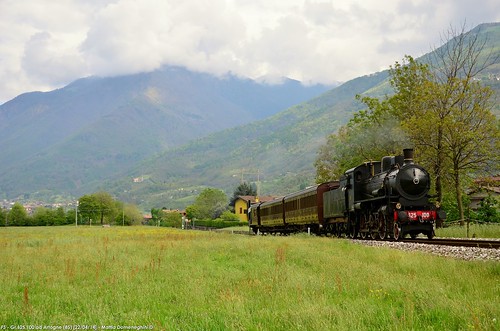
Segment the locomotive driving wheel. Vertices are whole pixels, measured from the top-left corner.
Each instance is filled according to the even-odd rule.
[[[348,232],[349,238],[354,239],[358,236],[359,228],[359,221],[357,220],[352,221],[354,222],[349,223],[347,228],[348,230]]]
[[[397,241],[403,239],[402,233],[403,235],[402,229],[400,224],[396,223],[394,223],[393,233],[394,237],[395,238],[393,239]]]
[[[368,221],[369,217],[365,214],[361,214],[360,219],[359,228],[359,232],[362,239],[366,239],[368,237],[369,231]]]
[[[337,223],[335,227],[336,232],[336,236],[339,238],[345,237],[344,236],[344,227],[343,223]]]
[[[369,233],[372,239],[376,240],[379,236],[378,226],[378,222],[377,215],[375,214],[370,214],[369,217],[369,222],[370,226],[369,229]]]
[[[382,214],[384,213],[379,213],[378,218],[378,235],[379,239],[384,240],[387,238],[387,220],[386,215]]]

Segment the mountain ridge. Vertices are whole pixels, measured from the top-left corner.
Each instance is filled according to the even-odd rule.
[[[44,190],[60,191],[72,194],[81,194],[80,188],[90,183],[96,183],[117,172],[121,172],[138,162],[166,149],[181,145],[198,137],[268,116],[294,104],[298,100],[305,100],[326,90],[326,86],[303,86],[295,80],[285,80],[282,85],[270,86],[262,85],[248,79],[240,79],[230,75],[220,78],[177,67],[166,67],[154,72],[115,77],[90,77],[79,79],[62,88],[48,92],[33,92],[25,93],[1,105],[0,110],[0,197],[10,197],[29,192]],[[288,94],[293,94],[293,98],[287,99]]]
[[[318,147],[325,141],[327,135],[334,132],[351,117],[353,113],[366,107],[355,99],[356,94],[371,94],[384,95],[387,91],[388,70],[356,78],[332,89],[326,89],[298,103],[291,89],[270,89],[257,100],[245,91],[255,83],[250,81],[243,82],[231,76],[218,80],[220,84],[210,84],[215,78],[190,72],[172,86],[165,82],[151,85],[150,81],[161,81],[161,72],[134,77],[142,84],[140,91],[130,90],[130,86],[136,84],[130,76],[121,81],[121,87],[114,92],[105,82],[107,78],[84,78],[52,93],[72,92],[73,97],[85,98],[84,90],[97,82],[104,85],[96,93],[102,93],[101,102],[95,104],[97,108],[114,100],[120,104],[94,120],[94,109],[81,113],[76,122],[65,125],[86,124],[86,130],[76,131],[48,147],[15,157],[23,147],[23,136],[41,130],[36,126],[14,130],[9,137],[1,129],[3,116],[7,116],[5,104],[0,107],[0,147],[4,152],[0,159],[0,194],[32,192],[31,197],[47,196],[58,191],[72,196],[104,189],[124,201],[136,203],[146,210],[152,207],[182,208],[189,204],[201,189],[208,186],[221,188],[230,194],[242,179],[256,183],[258,178],[261,194],[284,194],[314,183],[314,161]],[[278,103],[283,105],[283,100],[293,103],[281,109],[257,114],[262,118],[247,123],[209,131],[208,126],[221,125],[217,121],[223,113],[205,121],[202,105],[223,105],[238,112],[245,103],[255,112],[265,105]],[[25,103],[32,121],[49,109],[46,103],[29,103],[27,99],[19,98],[18,105]],[[495,51],[500,50],[500,24],[486,26],[495,37],[491,45]],[[193,77],[198,77],[208,87],[200,92],[207,94],[194,101],[200,91],[189,87]],[[57,123],[46,117],[41,118],[53,125],[46,130],[57,131]],[[500,96],[500,82],[488,81],[495,91]],[[181,75],[187,69],[173,68],[172,74]],[[181,108],[187,116],[182,119],[175,118]],[[163,135],[180,128],[175,135],[167,138]],[[64,102],[71,103],[73,99],[66,93]],[[190,101],[183,104],[175,103],[176,98]],[[35,94],[39,99],[48,98],[43,94]],[[166,100],[171,102],[171,107],[164,107]],[[64,111],[64,106],[59,104],[58,112]],[[15,160],[7,160],[5,155],[12,156]],[[93,155],[87,159],[80,155]],[[195,128],[196,123],[206,124]],[[132,178],[142,178],[137,183]],[[219,89],[219,93],[207,93]],[[36,142],[43,146],[44,140]],[[128,92],[134,95],[127,98]]]
[[[318,147],[324,142],[327,135],[336,131],[340,125],[345,124],[353,113],[367,107],[355,99],[356,94],[383,96],[391,91],[388,82],[388,69],[381,72],[360,77],[347,82],[311,100],[294,106],[268,118],[251,124],[210,135],[201,141],[195,141],[183,147],[167,151],[162,155],[144,162],[124,179],[107,183],[105,187],[113,187],[114,192],[124,198],[141,205],[141,199],[146,196],[155,207],[179,208],[191,201],[203,187],[212,186],[224,189],[229,196],[247,171],[246,181],[256,183],[259,179],[262,195],[283,195],[313,184],[315,171],[313,165]],[[500,55],[500,23],[474,27],[473,32],[491,34],[495,37],[485,46]],[[495,64],[486,72],[482,73],[481,80],[492,88],[498,98],[500,94],[500,82],[489,76],[498,72],[499,64]],[[147,179],[141,183],[131,183],[127,177],[141,176]],[[498,103],[492,110],[499,116]],[[226,143],[237,140],[237,144]]]

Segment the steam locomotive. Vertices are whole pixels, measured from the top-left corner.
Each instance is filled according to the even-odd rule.
[[[381,161],[369,161],[346,171],[339,181],[328,182],[270,201],[252,205],[249,209],[249,225],[254,233],[285,233],[308,231],[318,234],[332,234],[340,237],[384,239],[393,238],[398,241],[408,235],[415,239],[421,233],[431,240],[434,236],[434,224],[438,221],[446,218],[445,212],[429,201],[430,177],[426,170],[413,162],[413,149],[405,149],[402,156],[384,156]]]

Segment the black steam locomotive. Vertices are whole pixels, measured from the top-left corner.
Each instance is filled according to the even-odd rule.
[[[275,200],[252,205],[249,214],[249,224],[254,233],[285,233],[307,231],[318,234],[333,234],[340,237],[346,235],[352,238],[362,238],[385,239],[392,238],[399,240],[408,234],[413,238],[422,233],[430,239],[434,237],[434,225],[437,220],[443,219],[447,216],[439,207],[429,202],[430,176],[426,170],[413,162],[413,149],[404,149],[404,156],[387,156],[376,162],[367,162],[346,171],[339,181],[327,182]]]

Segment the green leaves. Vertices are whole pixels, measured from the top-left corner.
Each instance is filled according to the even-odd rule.
[[[195,213],[194,217],[201,219],[215,219],[219,217],[227,208],[228,204],[228,199],[226,194],[222,190],[211,188],[206,188],[196,197],[195,202],[190,210]]]

